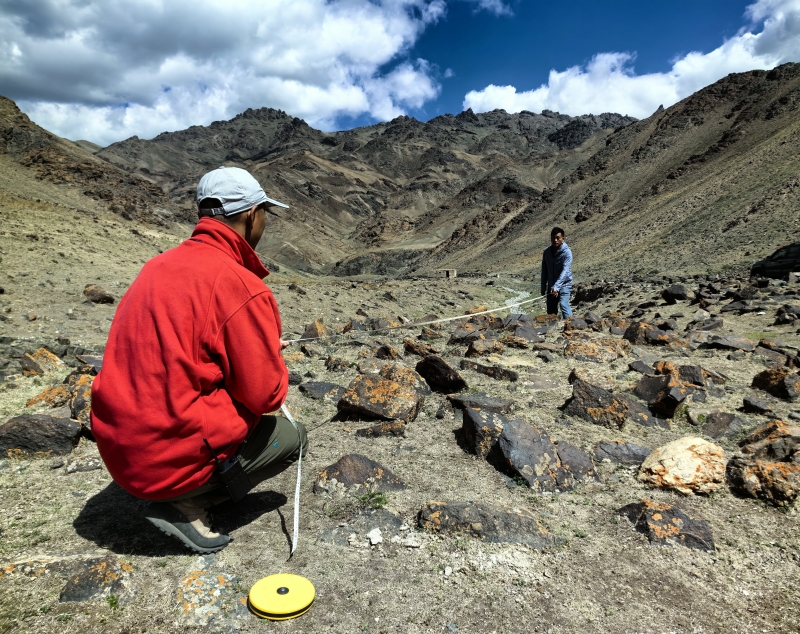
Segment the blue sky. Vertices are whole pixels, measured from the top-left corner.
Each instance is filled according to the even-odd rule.
[[[563,0],[559,3],[515,0],[236,0],[0,0],[0,94],[11,98],[38,124],[66,138],[88,139],[103,145],[135,135],[143,138],[235,116],[247,108],[275,107],[326,131],[368,124],[406,114],[422,119],[471,107],[477,112],[501,108],[509,111],[550,109],[573,115],[612,112],[646,118],[661,104],[667,107],[727,74],[800,60],[800,0],[673,0],[667,3],[648,0]]]
[[[430,116],[461,110],[464,96],[469,90],[479,90],[489,84],[513,85],[522,90],[533,89],[547,82],[549,70],[586,64],[596,53],[612,51],[636,52],[635,69],[637,73],[667,72],[671,67],[671,61],[692,51],[708,52],[715,49],[726,39],[734,36],[742,26],[745,9],[749,2],[738,0],[672,0],[668,2],[635,0],[538,2],[523,0],[510,5],[514,15],[497,15],[484,11],[477,14],[474,6],[465,2],[449,5],[447,18],[428,28],[410,52],[410,57],[421,57],[438,65],[443,70],[452,69],[455,76],[441,81],[442,94],[422,109]]]

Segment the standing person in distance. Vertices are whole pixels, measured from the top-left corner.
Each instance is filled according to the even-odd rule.
[[[560,307],[563,319],[572,315],[569,300],[572,288],[572,275],[571,271],[572,259],[572,252],[564,240],[565,236],[564,229],[555,226],[550,233],[551,246],[546,248],[543,253],[541,273],[541,294],[546,296],[547,314],[556,316]]]
[[[289,207],[268,197],[256,179],[242,168],[219,168],[203,176],[197,188],[199,220],[189,240],[149,260],[120,302],[109,335],[102,368],[92,387],[92,430],[100,453],[114,481],[135,497],[151,501],[144,515],[152,524],[196,552],[209,553],[222,549],[231,539],[213,529],[207,509],[224,501],[241,499],[251,487],[287,469],[307,447],[305,429],[276,414],[287,396],[288,372],[282,356],[281,321],[275,297],[262,279],[269,274],[255,250],[267,223],[268,206]]]

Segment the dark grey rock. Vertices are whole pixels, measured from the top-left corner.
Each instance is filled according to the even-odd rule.
[[[523,420],[516,419],[506,422],[498,440],[498,448],[509,467],[517,474],[526,480],[530,488],[538,492],[568,491],[574,488],[582,482],[589,479],[599,481],[590,456],[563,440],[556,446],[546,433],[532,426]]]
[[[647,376],[655,376],[656,374],[655,370],[649,365],[640,360],[636,360],[628,364],[629,370],[634,371]]]
[[[298,386],[299,391],[310,398],[321,400],[328,400],[334,403],[338,403],[340,399],[347,389],[331,382],[317,382],[312,381],[303,383]]]
[[[10,450],[18,449],[26,453],[49,452],[56,454],[69,454],[78,443],[81,427],[79,423],[68,418],[58,418],[50,416],[34,414],[14,417],[0,427],[0,452],[5,453]]]
[[[347,489],[365,489],[381,491],[393,491],[405,489],[405,483],[389,469],[377,462],[372,460],[361,454],[349,454],[340,458],[337,462],[326,467],[319,473],[315,481],[313,489],[315,493],[325,492],[331,490],[333,480],[341,484]]]
[[[765,401],[752,397],[745,397],[743,400],[743,405],[742,410],[747,413],[752,413],[765,415],[772,412],[771,406]]]
[[[751,425],[748,421],[733,413],[728,412],[717,411],[708,414],[702,431],[705,435],[716,439],[721,438],[731,438],[735,437],[744,429]]]
[[[628,420],[644,426],[653,427],[665,427],[669,424],[655,417],[648,410],[633,399],[623,394],[612,393],[598,386],[593,385],[573,371],[570,375],[569,379],[573,386],[573,395],[565,402],[564,411],[568,415],[578,417],[593,423],[614,429],[619,429]]]
[[[499,366],[487,366],[463,358],[460,363],[460,370],[470,369],[486,376],[500,380],[515,382],[519,379],[519,374],[515,371],[503,368]]]
[[[448,397],[454,408],[459,409],[464,409],[468,407],[481,409],[486,411],[498,413],[508,413],[514,410],[514,401],[509,399],[505,399],[487,396],[486,394],[468,394],[466,395],[454,395]]]
[[[415,369],[425,380],[433,391],[451,394],[468,388],[467,382],[463,379],[459,373],[440,357],[436,355],[430,355],[425,357],[417,363]]]
[[[594,452],[594,456],[596,460],[600,460],[607,459],[614,463],[633,466],[641,465],[644,460],[652,451],[645,447],[619,440],[613,440],[611,441],[601,441],[595,445]]]
[[[500,414],[474,408],[464,408],[462,416],[462,431],[466,445],[471,452],[485,459],[495,450],[497,441],[508,419]]]
[[[627,517],[634,525],[636,530],[646,535],[651,544],[664,545],[680,545],[706,551],[715,551],[715,546],[711,526],[706,520],[693,518],[680,509],[672,505],[658,503],[651,500],[645,500],[627,505],[619,510],[620,515]]]

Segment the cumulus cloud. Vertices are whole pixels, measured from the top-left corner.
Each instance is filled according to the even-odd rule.
[[[405,59],[424,28],[445,17],[445,0],[255,0],[63,0],[4,0],[0,23],[0,86],[35,122],[65,137],[90,139],[102,145],[136,134],[148,139],[158,133],[231,117],[249,107],[270,105],[306,119],[313,126],[330,129],[338,117],[368,115],[381,119],[391,118],[436,97],[441,89],[427,61]]]
[[[547,82],[534,90],[519,91],[513,86],[490,85],[482,90],[467,93],[462,106],[481,112],[502,108],[509,112],[552,110],[572,115],[591,113],[616,112],[641,118],[649,116],[660,105],[669,106],[730,73],[759,69],[768,69],[785,62],[800,61],[800,0],[759,0],[747,8],[745,16],[750,21],[740,32],[709,53],[692,52],[674,61],[670,72],[636,75],[634,68],[635,54],[627,52],[598,53],[585,65],[572,67],[563,71],[551,70]]]

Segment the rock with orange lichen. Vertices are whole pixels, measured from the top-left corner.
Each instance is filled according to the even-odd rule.
[[[238,580],[236,576],[225,573],[194,570],[180,580],[176,598],[184,620],[187,624],[203,626],[220,616],[230,616],[231,607],[236,607],[237,603],[242,604],[236,600]]]
[[[686,436],[666,444],[653,451],[644,461],[639,469],[638,480],[655,487],[675,490],[685,495],[709,493],[717,488],[725,476],[725,456],[722,448],[699,437]]]
[[[133,597],[133,591],[129,578],[133,568],[129,563],[115,556],[108,556],[101,558],[89,559],[82,564],[81,569],[70,575],[67,582],[61,591],[59,598],[59,602],[82,602],[90,599],[107,597],[113,594],[121,604]]]
[[[493,354],[498,354],[504,352],[504,346],[495,339],[477,339],[471,342],[465,354],[466,357],[472,357],[483,356]]]
[[[24,354],[20,361],[21,368],[24,375],[29,376],[46,375],[66,367],[64,362],[51,352],[44,348],[40,348],[34,352]]]
[[[729,485],[733,491],[740,495],[757,498],[778,506],[783,506],[793,503],[800,492],[800,426],[778,420],[773,420],[752,432],[741,444],[742,455],[733,457],[728,463],[726,471]]]
[[[398,437],[405,436],[406,424],[404,421],[393,420],[372,425],[368,427],[356,430],[356,436],[368,438],[391,436]]]
[[[651,414],[648,410],[633,399],[623,394],[613,393],[588,381],[589,376],[578,370],[573,370],[568,379],[573,387],[573,394],[566,402],[564,406],[564,412],[569,415],[578,417],[596,424],[615,429],[621,428],[627,420],[642,425],[652,427],[669,427],[668,423]]]
[[[324,324],[323,318],[319,318],[307,325],[302,336],[302,339],[320,339],[328,337],[334,334],[333,330]]]
[[[318,475],[313,488],[315,493],[329,492],[340,486],[348,490],[357,491],[362,490],[385,491],[394,491],[404,489],[405,485],[399,477],[386,467],[360,454],[348,454],[339,459],[336,463],[324,468]]]
[[[638,502],[627,505],[619,510],[619,514],[628,518],[634,525],[636,530],[646,535],[651,544],[664,545],[681,545],[691,548],[708,551],[715,551],[715,546],[711,526],[706,520],[691,517],[686,513],[673,505],[661,504],[648,499],[644,499]]]
[[[46,405],[54,408],[62,406],[70,402],[72,395],[71,391],[66,385],[60,385],[55,387],[46,389],[39,394],[25,402],[27,407],[32,407],[36,405]]]
[[[634,394],[646,402],[651,412],[658,417],[672,418],[679,405],[693,392],[694,388],[682,382],[674,374],[663,374],[655,376],[643,376],[636,384],[634,388]]]
[[[111,293],[101,286],[94,284],[90,284],[85,287],[83,292],[87,299],[93,303],[98,304],[111,304],[115,303],[116,299]]]
[[[800,373],[794,373],[787,367],[777,367],[762,371],[755,376],[752,381],[752,387],[763,390],[779,398],[793,402],[797,400],[800,395]]]
[[[565,539],[552,534],[544,528],[530,509],[499,505],[432,501],[423,506],[418,515],[418,524],[422,529],[458,536],[467,535],[489,543],[513,543],[524,544],[537,549],[552,547],[565,543]]]
[[[498,449],[507,466],[517,475],[523,478],[531,489],[539,493],[572,490],[583,482],[599,480],[593,461],[589,455],[566,441],[561,441],[556,445],[545,432],[520,419],[515,419],[505,423],[497,442]]]
[[[430,390],[422,377],[412,369],[386,364],[379,374],[360,374],[353,380],[337,404],[337,409],[341,413],[382,420],[409,422],[414,420],[422,407],[426,395],[430,394]]]
[[[585,361],[597,363],[609,363],[619,358],[627,356],[631,349],[631,345],[628,341],[612,338],[603,338],[594,340],[582,339],[574,339],[569,341],[564,350],[564,356],[580,361]]]
[[[407,338],[403,340],[405,352],[423,357],[430,355],[437,355],[440,353],[432,346],[422,341],[411,339],[413,338]]]
[[[462,433],[468,449],[480,457],[485,459],[496,450],[497,442],[508,419],[500,414],[483,410],[479,408],[468,407],[463,409],[462,424]]]
[[[83,374],[76,379],[72,388],[72,396],[70,402],[70,406],[72,418],[79,421],[84,428],[91,432],[91,389],[94,378],[94,376],[87,374]]]

